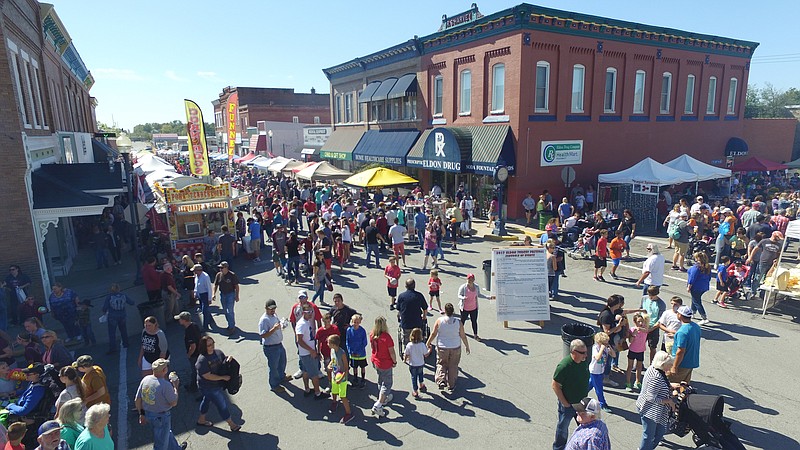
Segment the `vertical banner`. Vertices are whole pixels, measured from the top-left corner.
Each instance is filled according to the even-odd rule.
[[[206,176],[210,174],[207,148],[202,111],[196,103],[185,98],[185,105],[187,120],[187,126],[189,145],[189,152],[190,170],[192,175],[201,176]]]
[[[235,154],[236,138],[236,128],[238,104],[238,93],[232,93],[228,99],[226,115],[227,113],[227,139],[228,143],[227,146],[229,163],[232,160]]]

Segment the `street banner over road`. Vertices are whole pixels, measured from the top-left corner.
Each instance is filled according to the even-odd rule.
[[[208,155],[202,112],[198,105],[191,100],[185,99],[185,105],[187,120],[187,127],[189,146],[189,152],[190,170],[192,175],[201,176],[205,176],[210,175]]]

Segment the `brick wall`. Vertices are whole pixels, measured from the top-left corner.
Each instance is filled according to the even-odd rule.
[[[743,133],[742,138],[748,143],[749,151],[749,156],[756,156],[778,162],[787,162],[792,160],[792,154],[798,122],[795,118],[777,119],[748,119],[743,121]]]

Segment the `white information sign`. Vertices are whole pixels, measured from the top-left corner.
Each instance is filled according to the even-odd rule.
[[[497,321],[539,321],[550,320],[550,311],[548,295],[548,281],[546,261],[546,250],[542,248],[509,248],[507,249],[494,249],[492,253],[492,293],[496,296],[497,314]]]

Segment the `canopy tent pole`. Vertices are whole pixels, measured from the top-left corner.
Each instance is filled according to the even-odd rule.
[[[762,306],[762,318],[764,318],[766,314],[767,306],[774,292],[777,297],[777,287],[776,283],[779,269],[781,264],[783,254],[786,246],[784,241],[781,241],[781,249],[777,263],[773,272],[771,285],[771,289],[767,290],[765,288],[764,299]]]

